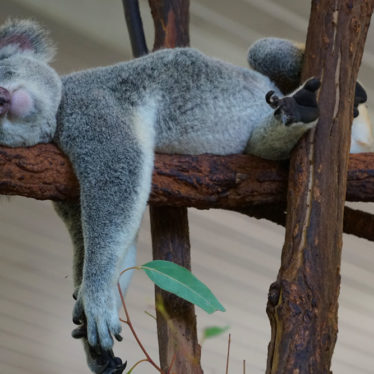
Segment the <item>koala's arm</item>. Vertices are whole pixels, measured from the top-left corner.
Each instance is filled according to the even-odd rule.
[[[112,336],[118,336],[121,329],[117,308],[117,290],[116,285],[124,258],[128,254],[135,239],[147,201],[150,190],[153,165],[153,132],[155,116],[147,105],[142,105],[137,108],[130,107],[116,101],[114,95],[104,90],[87,88],[87,92],[75,92],[76,81],[65,92],[57,120],[65,125],[56,132],[56,141],[65,153],[69,156],[80,184],[80,196],[82,231],[84,239],[84,260],[82,280],[73,313],[73,322],[87,324],[87,339],[91,347],[99,346],[104,350],[109,350],[113,344]]]

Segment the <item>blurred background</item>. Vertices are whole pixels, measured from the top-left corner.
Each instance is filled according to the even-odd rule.
[[[56,216],[50,203],[17,197],[0,201],[0,374],[79,374],[88,372],[80,342],[72,339],[70,335],[73,325],[71,321],[72,298],[71,243],[63,225]],[[265,369],[267,348],[270,337],[270,327],[265,311],[269,285],[276,279],[285,229],[263,220],[259,221],[236,214],[217,210],[201,211],[189,209],[193,272],[210,287],[227,309],[227,313],[217,313],[209,316],[197,308],[199,333],[205,326],[229,326],[232,337],[229,373],[242,373],[242,360],[247,362],[247,373],[263,373]],[[7,0],[1,2],[1,23],[9,16],[35,19],[49,28],[59,49],[53,66],[62,74],[90,67],[131,59],[131,51],[120,0]],[[310,5],[308,0],[191,0],[191,45],[210,55],[222,58],[235,64],[246,66],[247,47],[258,38],[266,36],[277,36],[304,42],[306,34]],[[374,243],[344,235],[344,240],[338,340],[333,361],[333,371],[340,374],[355,374],[373,373],[374,361]],[[127,299],[129,311],[138,334],[152,356],[158,359],[155,321],[143,311],[153,312],[153,286],[143,273],[135,274]],[[206,341],[202,348],[202,364],[206,374],[224,374],[228,334]],[[374,33],[370,31],[360,76],[367,89],[370,104],[374,95]],[[116,354],[129,361],[129,366],[143,357],[129,331],[124,327],[124,341],[115,348]],[[148,213],[146,213],[139,236],[139,265],[151,259],[151,250]],[[141,0],[140,4],[149,47],[153,46],[153,25],[146,0]],[[145,363],[135,372],[145,374],[156,372]],[[350,205],[374,212],[373,204]]]

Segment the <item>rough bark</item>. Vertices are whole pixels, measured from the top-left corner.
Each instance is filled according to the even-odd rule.
[[[165,48],[185,47],[189,45],[189,0],[176,0],[172,1],[162,0],[149,0],[152,16],[154,21],[155,31],[154,50]]]
[[[374,2],[366,0],[347,1],[339,0],[313,0],[307,39],[305,62],[302,77],[321,76],[322,84],[319,94],[320,116],[316,131],[312,131],[299,145],[291,157],[289,178],[286,235],[279,274],[276,282],[270,286],[267,310],[272,329],[271,340],[269,345],[267,373],[321,374],[330,372],[331,360],[337,336],[337,319],[344,204],[345,198],[354,89]]]
[[[189,373],[198,374],[202,373],[200,366],[200,356],[201,352],[200,347],[197,343],[197,334],[195,313],[193,304],[183,300],[174,295],[156,288],[157,322],[157,327],[159,340],[160,360],[162,370],[166,373],[171,362],[174,361],[173,372],[180,373]],[[150,205],[150,213],[152,218],[151,223],[151,229],[153,244],[153,258],[171,261],[187,268],[191,271],[190,246],[188,224],[187,208],[163,207],[157,207]]]
[[[374,215],[364,211],[353,209],[349,207],[344,207],[344,214],[343,229],[344,233],[354,235],[360,238],[366,239],[370,241],[374,241]],[[282,203],[252,206],[240,209],[233,209],[235,211],[257,219],[265,219],[285,227],[286,223],[286,202]]]
[[[198,343],[195,310],[194,305],[156,287],[155,291],[156,305],[162,306],[162,311],[157,308],[157,323],[160,363],[162,369],[167,372],[169,365],[173,362],[173,372],[187,374],[203,374],[200,363],[200,353],[201,349]],[[151,228],[154,259],[170,260],[191,270],[191,259],[187,208],[175,208],[163,206],[157,207],[151,205],[150,212]],[[189,0],[149,0],[155,27],[155,35],[154,50],[161,48],[170,48],[188,46],[189,42]],[[183,195],[183,189],[178,192]],[[168,206],[168,201],[163,202]]]
[[[152,191],[149,202],[153,205],[161,205],[202,208],[200,209],[221,208],[237,210],[249,206],[279,203],[285,201],[287,192],[288,163],[268,161],[249,155],[235,155],[225,156],[203,155],[198,156],[157,154],[153,176]],[[79,193],[79,187],[71,165],[65,155],[52,144],[43,144],[28,148],[14,148],[0,147],[0,165],[1,169],[0,186],[0,195],[18,195],[43,200],[64,200],[76,198]],[[374,201],[374,154],[356,154],[350,156],[348,175],[347,201]]]

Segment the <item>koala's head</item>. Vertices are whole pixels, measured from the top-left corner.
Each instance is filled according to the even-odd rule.
[[[28,146],[51,141],[56,130],[56,115],[61,98],[61,81],[58,75],[48,64],[54,55],[54,49],[45,30],[41,29],[37,23],[27,20],[8,20],[0,29],[0,144],[13,147],[22,146]]]

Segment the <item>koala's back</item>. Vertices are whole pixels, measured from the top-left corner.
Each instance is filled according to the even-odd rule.
[[[107,115],[111,116],[114,112],[129,119],[148,106],[156,108],[155,129],[155,148],[160,152],[196,154],[205,152],[223,154],[242,152],[251,133],[252,128],[271,112],[271,108],[266,106],[264,96],[270,90],[277,90],[268,78],[252,70],[238,67],[206,56],[196,50],[188,48],[167,49],[127,62],[107,67],[94,69],[72,74],[63,78],[64,89],[61,109],[58,117],[59,127],[69,128],[69,132],[82,131],[82,124],[78,123],[74,112],[96,107],[92,103],[101,103],[106,100]],[[103,106],[99,105],[97,110],[101,111],[98,116],[102,115]]]

